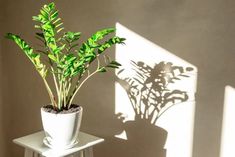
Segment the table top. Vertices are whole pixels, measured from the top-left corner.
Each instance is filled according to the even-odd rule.
[[[43,144],[43,139],[45,136],[44,131],[40,131],[23,137],[18,138],[13,140],[13,142],[21,146],[32,150],[44,156],[65,156],[79,151],[95,145],[104,141],[104,139],[102,138],[97,137],[83,132],[79,132],[78,138],[79,140],[78,144],[77,144],[72,148],[64,150],[56,150],[56,151],[49,148]]]

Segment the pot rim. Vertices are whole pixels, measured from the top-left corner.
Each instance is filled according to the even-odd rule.
[[[79,108],[77,111],[65,113],[61,112],[49,112],[44,110],[44,107],[47,105],[45,105],[40,108],[41,112],[42,112],[55,115],[63,115],[76,114],[83,111],[83,107],[80,105],[78,105],[78,109]]]

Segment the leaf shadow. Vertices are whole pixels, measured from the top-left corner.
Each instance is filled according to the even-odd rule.
[[[131,157],[132,156],[139,157],[143,156],[150,157],[166,157],[166,151],[164,147],[167,137],[168,132],[164,129],[156,125],[156,123],[161,116],[168,110],[175,105],[187,101],[189,98],[187,92],[179,89],[172,88],[172,84],[173,85],[184,78],[189,77],[188,72],[195,70],[190,67],[177,66],[170,62],[161,62],[156,64],[152,67],[148,65],[141,61],[137,62],[131,61],[132,70],[134,71],[134,75],[130,77],[124,74],[127,69],[122,69],[117,72],[117,81],[125,90],[128,97],[133,110],[135,114],[134,121],[129,121],[123,122],[123,127],[125,131],[127,136],[127,140],[118,146],[121,151],[119,150],[120,155]],[[120,120],[124,120],[126,116],[119,114],[118,116]],[[123,150],[128,149],[128,152]],[[120,152],[125,152],[126,153],[122,154]]]

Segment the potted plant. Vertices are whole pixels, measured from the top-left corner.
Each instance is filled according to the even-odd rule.
[[[77,135],[79,131],[82,113],[82,107],[73,103],[75,96],[86,81],[93,76],[98,73],[106,72],[107,69],[112,68],[119,68],[120,64],[106,55],[103,54],[105,50],[116,44],[124,44],[125,39],[117,36],[113,36],[107,40],[105,40],[106,36],[115,32],[115,28],[109,28],[98,31],[94,34],[86,41],[80,44],[77,44],[81,34],[80,32],[65,31],[61,19],[58,15],[58,11],[55,7],[54,2],[43,6],[39,15],[33,17],[33,21],[37,21],[35,27],[38,31],[36,34],[36,38],[44,45],[39,49],[34,49],[27,44],[20,36],[11,33],[7,33],[6,37],[12,40],[22,49],[24,53],[32,63],[42,79],[44,83],[50,99],[50,104],[44,105],[41,109],[41,113],[43,126],[46,136],[44,140],[45,144],[52,148],[69,148],[76,144]],[[48,83],[48,77],[50,73],[53,80],[53,85]],[[92,67],[96,66],[95,71]]]

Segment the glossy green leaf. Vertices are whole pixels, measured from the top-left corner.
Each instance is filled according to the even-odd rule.
[[[108,47],[109,49],[112,45],[119,44],[124,44],[125,38],[116,37],[112,37],[114,38],[111,38],[103,44],[99,46],[101,47],[98,48],[98,53],[100,54],[104,52]]]
[[[52,61],[57,62],[57,58],[52,54],[48,54],[48,56]]]
[[[111,61],[110,64],[118,66],[121,66],[121,64],[116,61]]]
[[[42,77],[45,77],[46,76],[46,72],[47,70],[45,69],[45,65],[42,64],[40,60],[40,55],[33,52],[33,49],[22,39],[17,35],[10,33],[9,32],[6,36],[6,38],[13,40],[23,51],[26,56],[28,57],[35,67]]]
[[[106,67],[100,67],[102,68],[99,68],[98,72],[105,72],[108,71],[104,68]]]

